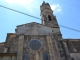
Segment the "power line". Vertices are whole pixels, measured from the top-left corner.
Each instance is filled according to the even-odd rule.
[[[80,30],[78,30],[68,27],[61,25],[59,25],[59,26],[72,30],[79,32],[80,32]]]
[[[27,14],[20,11],[9,8],[4,6],[0,5],[0,7],[6,8],[6,9],[14,11],[25,15],[38,19],[40,19],[40,18]]]
[[[0,7],[6,8],[6,9],[14,11],[25,15],[35,18],[41,20],[40,18],[27,14],[16,10],[10,8],[0,5]],[[59,25],[59,26],[72,30],[80,33],[80,30],[78,30],[68,27],[61,25]]]

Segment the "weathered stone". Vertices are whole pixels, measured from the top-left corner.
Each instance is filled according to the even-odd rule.
[[[24,35],[20,35],[19,37],[18,44],[18,49],[17,56],[17,60],[22,60],[23,56],[23,45],[24,39]]]
[[[15,33],[8,33],[6,38],[6,42],[2,43],[0,43],[0,60],[24,60],[22,59],[29,60],[72,60],[70,59],[80,60],[79,54],[80,52],[80,39],[63,39],[62,37],[62,33],[61,35],[60,29],[57,22],[56,16],[53,15],[53,11],[52,11],[50,6],[49,3],[46,3],[44,1],[40,7],[41,13],[42,24],[40,24],[35,22],[19,25],[17,27]],[[41,43],[40,48],[36,49],[37,45],[39,48],[38,41],[39,42],[40,42]],[[31,41],[33,40],[37,40],[38,42],[37,42],[35,41],[31,43],[32,44],[30,47],[30,43]]]

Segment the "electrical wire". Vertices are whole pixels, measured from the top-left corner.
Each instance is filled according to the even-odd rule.
[[[20,11],[15,10],[4,6],[0,5],[0,7],[6,8],[6,9],[14,11],[25,15],[35,18],[41,20],[40,18],[27,14]],[[68,27],[61,25],[59,25],[59,26],[72,30],[80,33],[80,30],[75,29]]]
[[[62,25],[58,25],[60,26],[74,31],[80,32],[80,30],[75,29],[68,27]]]
[[[4,6],[0,5],[0,7],[6,8],[6,9],[14,11],[25,15],[38,19],[40,19],[40,18],[27,14],[20,11],[9,8]]]

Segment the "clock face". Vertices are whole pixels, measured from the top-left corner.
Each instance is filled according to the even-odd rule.
[[[39,50],[41,47],[41,42],[37,40],[31,40],[29,43],[29,45],[30,49],[35,50]]]

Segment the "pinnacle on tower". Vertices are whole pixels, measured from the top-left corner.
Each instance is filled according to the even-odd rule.
[[[43,4],[45,4],[45,1],[43,0]]]

